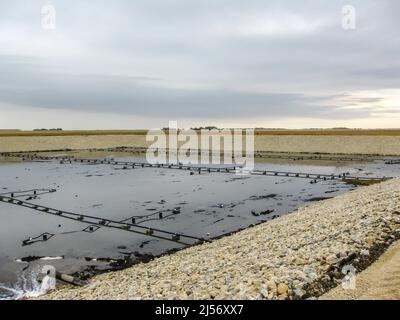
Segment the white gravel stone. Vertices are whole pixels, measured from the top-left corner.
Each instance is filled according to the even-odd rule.
[[[315,292],[308,294],[306,283],[330,279],[327,273],[330,266],[354,253],[359,256],[368,252],[375,244],[384,242],[387,235],[394,235],[400,228],[398,219],[400,208],[400,179],[394,179],[383,183],[361,188],[334,198],[308,205],[279,218],[209,243],[193,247],[137,265],[127,269],[95,276],[91,281],[91,285],[79,289],[66,287],[57,289],[42,297],[42,299],[219,299],[291,299],[301,297],[316,296]]]

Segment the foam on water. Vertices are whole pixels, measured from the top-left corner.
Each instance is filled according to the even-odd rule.
[[[45,286],[40,284],[37,280],[40,270],[39,268],[36,268],[28,271],[22,271],[18,276],[18,280],[14,287],[11,287],[4,284],[0,283],[0,300],[16,300],[26,298],[30,298],[37,297],[43,295],[50,289]]]

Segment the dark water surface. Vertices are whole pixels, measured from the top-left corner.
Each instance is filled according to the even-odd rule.
[[[56,189],[56,192],[41,195],[34,199],[20,198],[30,202],[68,211],[101,217],[120,221],[135,216],[141,216],[141,225],[206,238],[212,238],[244,228],[292,211],[307,202],[333,197],[356,187],[337,181],[323,181],[312,185],[309,179],[256,176],[240,176],[224,173],[212,173],[192,174],[188,171],[153,168],[139,168],[126,170],[110,165],[61,164],[57,161],[47,162],[17,162],[0,164],[0,193],[33,189]],[[126,266],[139,261],[145,261],[154,256],[183,246],[172,242],[103,227],[92,233],[81,231],[88,225],[5,203],[0,203],[0,299],[16,297],[23,293],[37,290],[36,277],[42,266],[50,264],[56,267],[58,271],[70,274],[78,272],[85,274]],[[398,176],[400,165],[387,165],[381,160],[365,163],[313,162],[315,163],[265,161],[256,163],[256,169],[327,174],[349,172],[353,175],[366,176]],[[56,235],[47,241],[22,246],[23,240],[47,232]],[[118,156],[114,158],[130,161],[145,159]],[[158,211],[165,211],[167,216],[159,220]],[[167,214],[180,207],[179,214]],[[264,215],[259,212],[274,211]]]

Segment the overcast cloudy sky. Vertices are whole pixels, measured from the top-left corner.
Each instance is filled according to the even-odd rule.
[[[164,127],[171,120],[177,120],[180,127],[203,125],[261,127],[400,127],[400,0],[362,0],[358,1],[320,0],[305,1],[227,0],[95,0],[59,0],[45,1],[1,0],[0,5],[0,128],[15,128],[62,127],[66,129],[126,129]],[[352,5],[356,10],[356,30],[346,30],[342,28],[343,5]],[[43,5],[53,5],[56,10],[56,30],[42,29]]]

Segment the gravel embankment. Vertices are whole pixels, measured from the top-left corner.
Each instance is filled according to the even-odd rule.
[[[342,286],[338,286],[332,290],[320,297],[321,300],[400,300],[400,241],[397,241],[380,257],[378,261],[356,276],[354,290],[345,290]]]
[[[93,278],[88,286],[81,288],[65,288],[56,290],[41,298],[48,299],[293,299],[315,297],[320,295],[338,284],[344,276],[341,272],[343,266],[351,264],[359,270],[364,269],[372,262],[396,239],[400,237],[400,179],[394,179],[383,183],[359,189],[332,199],[308,205],[282,217],[210,243],[189,248],[170,255],[158,258],[146,264],[140,264],[125,270],[100,275]]]

